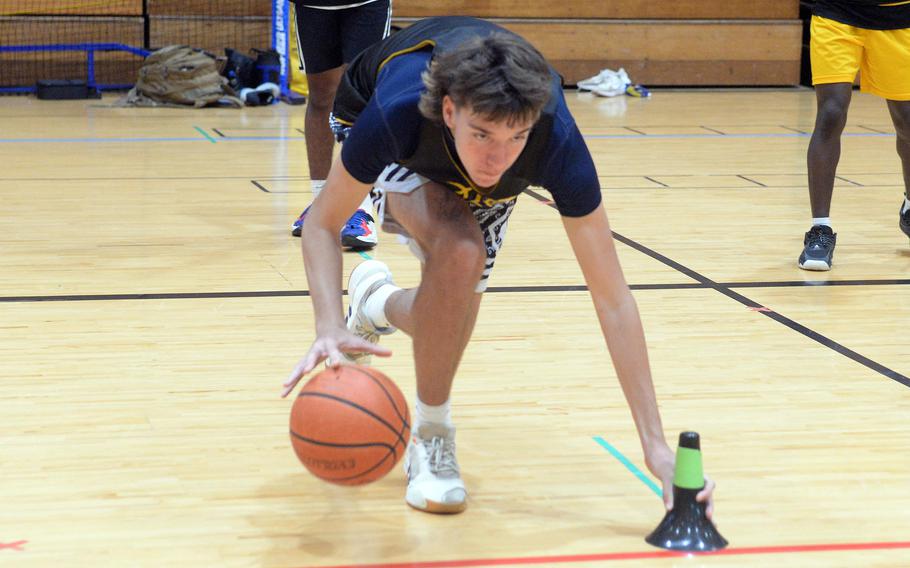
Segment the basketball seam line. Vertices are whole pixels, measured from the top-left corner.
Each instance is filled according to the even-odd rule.
[[[368,409],[349,400],[332,395],[321,393],[302,391],[298,394],[298,398],[308,396],[330,399],[343,404],[350,406],[359,410],[378,421],[391,431],[401,442],[406,443],[401,434],[388,422]]]
[[[355,367],[356,370],[368,376],[378,386],[382,389],[399,418],[406,425],[410,428],[409,422],[398,408],[394,398],[382,382],[376,377],[364,369],[362,368]]]
[[[349,447],[378,446],[384,446],[389,448],[386,454],[370,468],[353,476],[333,478],[324,478],[327,480],[333,482],[350,481],[366,475],[370,473],[379,467],[388,460],[390,456],[396,455],[395,461],[398,462],[397,453],[394,446],[389,446],[383,443],[371,443],[358,446],[354,445]],[[318,445],[333,446],[335,444],[312,441],[291,431],[292,435],[300,439]]]
[[[386,448],[393,451],[398,442],[392,445],[384,442],[353,443],[347,444],[322,441],[306,437],[290,430],[291,435],[305,442],[320,446],[340,448],[362,448],[378,446]]]

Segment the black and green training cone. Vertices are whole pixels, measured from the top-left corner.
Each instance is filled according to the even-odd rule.
[[[674,481],[674,505],[654,531],[645,540],[650,544],[664,549],[684,551],[705,552],[723,549],[729,544],[719,533],[713,524],[706,516],[706,504],[697,502],[696,495],[705,485],[704,481],[699,436],[696,432],[682,432],[680,436],[676,459]]]

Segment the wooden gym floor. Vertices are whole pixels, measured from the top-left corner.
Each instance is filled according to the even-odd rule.
[[[910,318],[910,244],[896,225],[902,185],[893,129],[883,101],[856,92],[845,135],[832,216],[840,239],[831,273],[807,273],[795,267],[809,219],[805,156],[816,108],[811,90],[657,91],[652,99],[600,99],[571,91],[566,95],[595,158],[625,271],[644,319],[658,395],[670,444],[683,429],[701,432],[705,469],[717,482],[717,528],[731,542],[726,554],[690,558],[653,549],[642,540],[662,518],[662,507],[646,476],[637,438],[558,216],[539,189],[521,198],[454,389],[454,414],[459,430],[459,455],[471,498],[468,512],[452,518],[422,514],[405,506],[402,468],[375,484],[358,488],[331,487],[306,473],[291,451],[286,424],[291,401],[278,398],[282,381],[311,343],[313,324],[298,241],[289,236],[289,223],[310,200],[303,136],[303,107],[280,106],[241,110],[122,109],[103,101],[44,102],[22,97],[0,98],[0,468],[0,564],[22,566],[261,566],[271,567],[404,566],[910,566],[910,370],[905,328]],[[380,364],[413,402],[414,385],[408,340],[400,334],[383,339],[396,353]],[[400,284],[416,283],[417,262],[385,235],[373,255],[389,263]],[[363,257],[346,253],[346,273]]]

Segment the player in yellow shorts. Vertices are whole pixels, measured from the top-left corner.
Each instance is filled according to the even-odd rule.
[[[817,100],[817,118],[808,151],[808,178],[812,216],[812,227],[805,235],[803,251],[799,258],[799,267],[808,270],[827,270],[831,268],[836,238],[829,216],[836,168],[840,157],[840,137],[845,125],[854,79],[860,70],[861,90],[886,99],[897,134],[897,151],[902,161],[905,186],[905,199],[901,206],[899,224],[902,231],[910,238],[910,0],[893,1],[867,0],[818,0],[813,10],[810,47],[812,74]]]

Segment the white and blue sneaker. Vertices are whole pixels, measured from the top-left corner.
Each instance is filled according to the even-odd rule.
[[[368,260],[358,265],[351,273],[348,283],[349,306],[346,322],[348,330],[372,343],[378,343],[380,336],[393,333],[397,328],[390,325],[378,326],[375,321],[368,316],[367,303],[373,294],[386,285],[394,286],[391,273],[387,265],[379,260]],[[361,365],[369,365],[371,358],[371,353],[345,353],[346,357],[350,362]]]
[[[413,508],[427,512],[441,514],[452,514],[464,511],[467,505],[467,495],[455,454],[455,428],[444,424],[422,423],[413,433],[406,455],[404,466],[408,479],[406,502]]]
[[[378,242],[374,218],[362,209],[358,209],[347,222],[341,230],[341,242],[343,247],[355,250],[367,250],[376,246]],[[309,205],[293,223],[291,234],[295,237],[301,237],[303,224],[310,207]]]
[[[341,242],[343,247],[349,248],[355,250],[361,250],[370,249],[376,246],[378,242],[374,218],[363,209],[358,209],[348,221],[342,229],[341,234]]]

